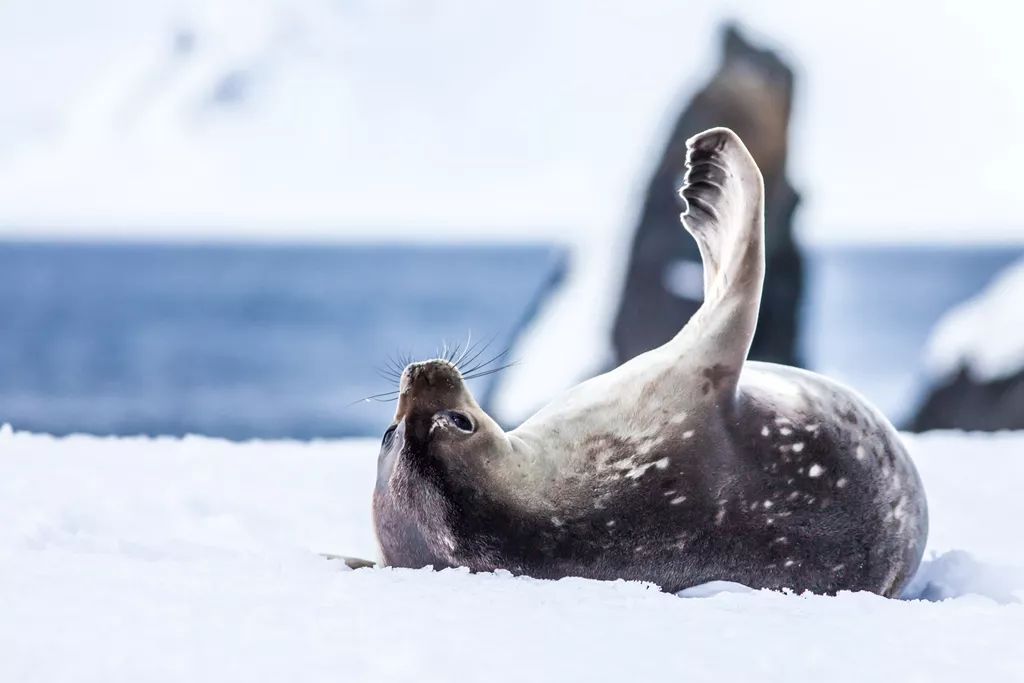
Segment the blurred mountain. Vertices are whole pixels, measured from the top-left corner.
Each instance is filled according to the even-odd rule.
[[[678,194],[685,166],[687,139],[707,128],[725,126],[738,132],[763,172],[765,188],[765,238],[766,278],[758,326],[749,355],[752,359],[796,365],[797,322],[803,279],[802,260],[794,239],[792,218],[799,198],[787,178],[788,137],[793,90],[793,72],[773,51],[760,49],[748,42],[735,26],[728,26],[722,33],[721,62],[708,84],[695,94],[676,122],[647,190],[639,223],[635,232],[625,284],[613,332],[616,366],[670,340],[703,302],[703,271],[697,242],[681,227]]]
[[[929,342],[928,357],[933,383],[911,424],[912,430],[949,429],[985,430],[1024,429],[1024,285],[1024,261],[1020,261],[1003,272],[977,297],[953,309],[937,325]]]
[[[43,18],[66,13],[61,1],[45,0],[36,5],[16,2],[0,7],[0,39],[34,33],[39,42],[24,39],[0,53],[0,91],[14,92],[8,130],[0,131],[0,225],[18,235],[53,232],[175,236],[316,236],[375,239],[571,240],[583,230],[606,229],[620,214],[645,151],[636,141],[649,138],[671,84],[686,76],[675,45],[646,48],[644,58],[662,66],[637,81],[627,101],[604,85],[622,78],[621,56],[597,50],[622,17],[620,11],[587,17],[588,31],[561,32],[577,19],[571,8],[531,2],[512,8],[494,3],[420,2],[368,3],[327,0],[163,0],[132,6],[124,0],[100,0],[94,8],[104,21],[78,15],[78,28]],[[36,60],[49,63],[42,79],[28,79],[8,65]],[[602,143],[600,174],[593,164],[595,133],[610,130],[618,136]]]

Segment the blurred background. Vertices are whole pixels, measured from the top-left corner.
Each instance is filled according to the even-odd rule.
[[[832,375],[870,397],[902,428],[1024,429],[1024,193],[1019,190],[1024,143],[1024,44],[1017,37],[1023,12],[1002,2],[865,2],[843,7],[811,2],[460,2],[456,0],[0,0],[0,424],[55,434],[204,434],[234,439],[343,437],[381,433],[393,413],[391,368],[453,349],[506,369],[472,380],[479,399],[501,421],[512,427],[562,389],[665,341],[699,306],[701,276],[696,247],[680,226],[675,195],[687,137],[709,126],[728,125],[742,135],[765,174],[768,275],[752,358],[795,364]]]

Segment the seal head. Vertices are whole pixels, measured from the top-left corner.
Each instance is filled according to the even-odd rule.
[[[484,508],[497,505],[498,494],[504,489],[497,480],[505,469],[499,465],[511,454],[510,439],[493,419],[482,410],[466,386],[458,368],[450,361],[439,359],[410,364],[402,373],[396,416],[382,440],[374,505],[377,535],[386,563],[402,566],[456,566],[469,563],[468,546],[480,546],[486,540],[484,536],[465,537],[466,513],[471,510],[478,517]]]

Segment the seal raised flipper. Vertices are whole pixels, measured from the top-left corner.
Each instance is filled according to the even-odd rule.
[[[515,450],[525,453],[530,464],[509,470],[535,472],[554,467],[569,454],[579,455],[585,468],[594,450],[625,463],[627,454],[642,464],[659,460],[656,449],[633,455],[628,447],[620,454],[603,447],[607,441],[630,442],[640,422],[667,441],[691,438],[694,423],[707,430],[719,429],[736,397],[736,388],[756,326],[764,273],[764,194],[762,176],[748,150],[732,130],[714,127],[688,140],[686,178],[679,194],[688,206],[681,219],[698,243],[705,269],[705,300],[695,315],[665,344],[636,357],[617,368],[574,387],[510,433]],[[615,417],[642,406],[635,420],[622,422]],[[556,488],[564,488],[555,478],[545,477]],[[558,466],[564,473],[574,468]]]
[[[764,276],[764,189],[761,173],[744,144],[734,132],[726,128],[713,128],[689,139],[684,182],[679,194],[687,206],[681,217],[684,225],[697,241],[704,265],[705,302],[677,337],[684,337],[690,353],[698,352],[712,371],[715,389],[727,392],[734,391],[755,330]]]

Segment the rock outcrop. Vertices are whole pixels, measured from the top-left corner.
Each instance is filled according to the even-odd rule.
[[[1017,430],[1024,429],[1024,369],[1008,377],[988,380],[975,379],[965,367],[941,384],[930,389],[926,398],[909,427],[913,431],[925,431],[935,429],[959,429],[977,431]]]
[[[933,382],[909,427],[913,430],[950,429],[981,430],[1024,429],[1024,296],[1024,259],[1005,269],[979,296],[954,308],[941,319],[932,334],[927,353],[927,361]]]
[[[641,216],[635,232],[625,283],[613,331],[614,360],[619,364],[668,340],[695,313],[702,300],[701,261],[695,240],[680,225],[680,207],[676,194],[685,162],[686,140],[702,130],[716,126],[728,126],[740,135],[763,171],[766,193],[766,277],[759,322],[750,353],[752,359],[798,365],[796,350],[798,315],[803,279],[802,259],[793,239],[792,219],[799,197],[786,178],[787,142],[794,79],[793,72],[775,53],[752,46],[733,25],[724,29],[721,64],[708,84],[694,96],[677,121],[648,186]]]

